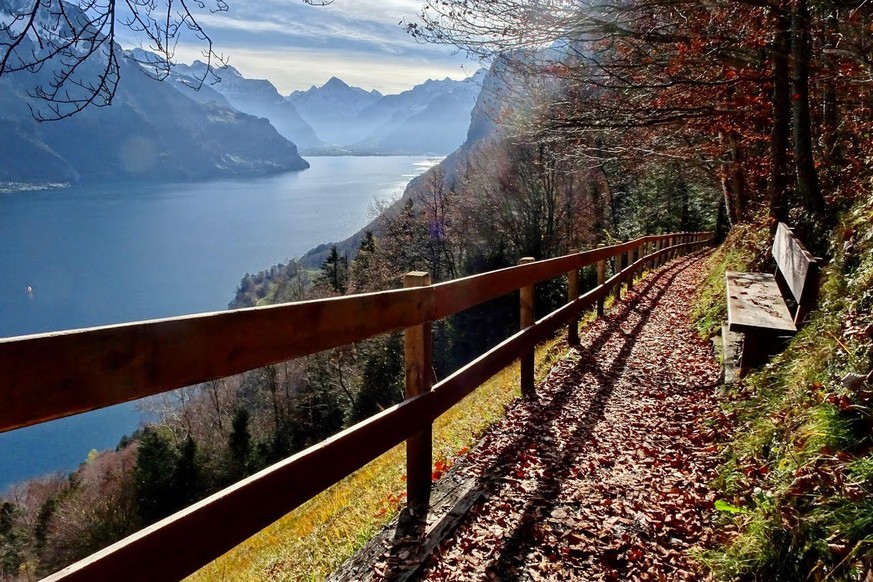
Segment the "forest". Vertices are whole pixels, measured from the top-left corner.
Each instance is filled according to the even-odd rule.
[[[437,167],[400,200],[380,208],[374,227],[348,255],[334,246],[319,269],[310,269],[294,260],[243,278],[230,307],[237,308],[396,288],[407,271],[428,271],[436,282],[516,264],[522,256],[546,258],[644,234],[715,229],[739,248],[767,238],[779,221],[789,222],[813,252],[849,270],[868,264],[852,234],[865,232],[860,218],[848,232],[845,219],[869,198],[873,173],[873,7],[862,1],[757,0],[696,2],[626,0],[605,4],[519,0],[431,1],[406,30],[421,42],[447,44],[491,63],[492,97],[480,101],[497,129],[463,148],[451,168]],[[0,579],[31,579],[51,572],[403,399],[402,339],[394,334],[173,392],[141,404],[160,419],[120,443],[115,451],[96,452],[76,471],[15,486],[0,503]],[[435,375],[439,379],[500,341],[519,325],[514,296],[454,316],[434,326]],[[843,548],[823,557],[798,551],[797,540],[766,542],[802,557],[838,565],[846,555],[865,555],[860,540],[869,539],[873,517],[865,514]],[[859,345],[852,355],[870,367],[869,296],[853,308]],[[550,312],[567,292],[557,283],[538,288],[538,311]],[[714,557],[708,563],[725,579],[748,574],[735,561]],[[869,438],[847,449],[845,463],[869,463]],[[850,393],[839,407],[868,406]],[[845,248],[834,247],[834,231],[840,231]],[[590,286],[594,274],[585,272],[583,283]],[[761,250],[750,262],[765,263]]]

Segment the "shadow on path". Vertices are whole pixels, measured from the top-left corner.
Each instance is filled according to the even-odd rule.
[[[618,378],[625,370],[639,334],[649,321],[652,312],[678,275],[691,265],[691,260],[676,261],[651,274],[636,285],[634,290],[605,316],[606,325],[594,336],[589,335],[581,346],[573,349],[579,360],[572,366],[586,375],[597,387],[581,415],[574,415],[575,426],[568,442],[559,448],[555,440],[542,439],[542,434],[535,426],[525,430],[511,443],[501,443],[502,451],[475,480],[467,485],[468,490],[440,522],[427,524],[427,512],[405,509],[400,515],[394,537],[382,555],[388,568],[378,577],[391,580],[416,580],[428,574],[433,551],[452,533],[481,498],[496,495],[505,484],[508,470],[528,451],[534,451],[538,457],[548,460],[534,491],[529,493],[520,518],[507,534],[500,550],[490,560],[485,571],[493,578],[504,580],[518,579],[524,572],[525,557],[536,542],[534,531],[539,517],[552,511],[563,481],[567,478],[584,444],[591,439],[592,430],[602,418]],[[570,400],[577,396],[573,383],[561,380],[561,388],[549,398],[539,395],[528,399],[523,406],[535,407],[535,415],[541,418],[558,418]],[[614,352],[616,337],[620,337],[620,348],[607,365],[597,355],[608,342]],[[640,317],[628,332],[621,328],[632,316]]]

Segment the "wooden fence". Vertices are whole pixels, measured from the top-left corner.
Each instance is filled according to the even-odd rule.
[[[642,237],[632,241],[540,261],[527,258],[518,266],[432,285],[427,273],[409,273],[404,280],[404,289],[318,300],[0,340],[0,365],[4,382],[0,396],[0,432],[133,400],[337,347],[400,329],[405,329],[406,399],[324,441],[267,468],[50,576],[48,580],[130,580],[179,579],[193,572],[406,439],[408,503],[427,505],[431,479],[431,428],[433,421],[503,368],[520,358],[522,393],[528,395],[534,391],[533,361],[534,347],[567,325],[570,344],[578,343],[578,320],[582,311],[597,304],[599,313],[610,290],[618,294],[623,283],[632,286],[634,274],[710,242],[712,233],[677,233]],[[514,291],[520,291],[521,331],[433,386],[430,323]],[[565,275],[569,277],[567,305],[534,322],[534,284]],[[583,267],[597,264],[598,286],[580,296],[577,275]],[[614,274],[606,280],[606,264],[611,261]]]

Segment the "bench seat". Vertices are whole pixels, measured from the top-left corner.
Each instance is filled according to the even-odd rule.
[[[792,335],[797,332],[796,324],[784,300],[775,276],[767,273],[734,272],[729,270],[726,274],[727,295],[728,327],[731,332],[762,332],[780,335]]]
[[[784,347],[787,338],[796,334],[817,300],[819,267],[818,261],[799,240],[786,224],[778,223],[771,252],[776,264],[775,274],[727,271],[726,276],[727,310],[728,320],[723,338],[725,347],[724,354],[734,353],[738,341],[734,336],[742,335],[742,346],[737,363],[739,369],[737,377],[741,377],[746,370],[764,363],[769,355],[776,353]],[[726,373],[728,365],[734,365],[725,359]]]

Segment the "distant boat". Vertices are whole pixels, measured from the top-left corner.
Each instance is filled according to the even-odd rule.
[[[33,292],[33,291],[32,287],[28,285],[26,288],[26,293],[28,294],[32,294]]]

